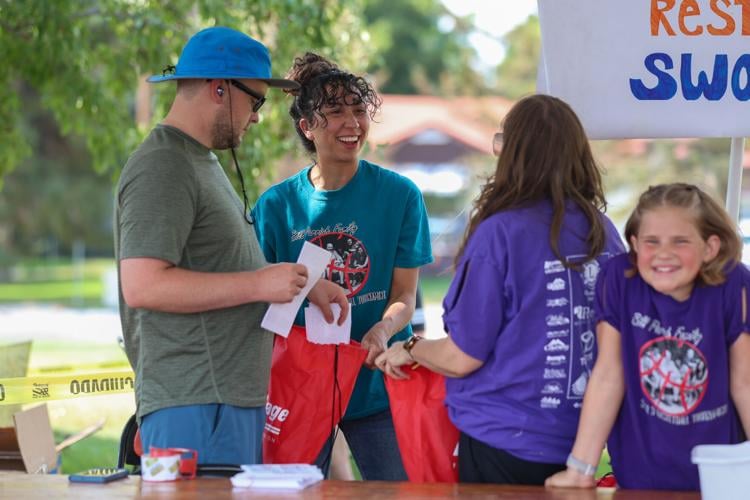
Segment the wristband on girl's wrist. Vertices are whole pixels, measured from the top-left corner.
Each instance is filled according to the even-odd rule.
[[[566,461],[566,465],[570,468],[575,470],[583,475],[593,477],[596,471],[597,467],[588,463],[582,461],[573,456],[572,452],[568,457]]]

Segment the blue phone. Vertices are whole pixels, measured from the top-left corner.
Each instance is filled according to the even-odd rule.
[[[129,473],[126,469],[118,468],[93,468],[88,470],[69,475],[69,481],[73,482],[90,483],[105,483],[120,479],[127,477]]]

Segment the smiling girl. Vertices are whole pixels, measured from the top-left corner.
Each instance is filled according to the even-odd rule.
[[[678,183],[651,187],[642,195],[624,230],[631,252],[612,259],[604,266],[598,278],[595,302],[599,354],[586,392],[576,440],[567,463],[568,469],[546,480],[547,487],[594,487],[593,474],[608,436],[607,444],[617,482],[624,488],[650,489],[699,490],[698,468],[689,461],[692,448],[699,444],[736,444],[750,429],[750,338],[747,318],[749,274],[740,261],[741,244],[734,225],[725,211],[711,198],[693,185]]]
[[[330,250],[332,256],[324,276],[344,288],[352,306],[351,337],[368,350],[366,365],[360,372],[344,418],[340,424],[363,478],[370,480],[406,480],[401,461],[381,372],[373,369],[375,358],[385,350],[390,339],[405,340],[411,333],[410,320],[415,308],[419,267],[432,261],[426,210],[420,191],[410,180],[358,157],[368,136],[370,121],[381,105],[380,97],[365,79],[345,71],[317,54],[308,53],[296,60],[287,77],[301,85],[294,93],[290,112],[299,138],[312,159],[312,164],[263,194],[254,209],[258,238],[269,262],[295,261],[305,240]],[[301,312],[295,323],[305,324]]]

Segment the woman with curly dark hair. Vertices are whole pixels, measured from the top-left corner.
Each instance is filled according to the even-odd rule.
[[[368,81],[341,68],[319,55],[308,53],[296,59],[287,77],[301,85],[292,94],[290,113],[302,144],[312,158],[312,163],[290,178],[271,188],[261,196],[254,209],[257,234],[269,262],[295,261],[305,240],[329,250],[332,256],[324,277],[344,287],[351,303],[352,325],[351,336],[367,350],[366,367],[361,370],[345,415],[340,424],[363,478],[369,480],[406,480],[401,461],[381,372],[373,369],[376,357],[384,351],[391,339],[404,340],[411,335],[410,319],[414,311],[419,267],[432,261],[426,211],[420,190],[405,177],[360,158],[360,153],[366,141],[371,120],[381,105],[381,99]],[[301,312],[295,323],[305,324]]]

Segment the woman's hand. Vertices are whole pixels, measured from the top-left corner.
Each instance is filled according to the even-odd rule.
[[[376,322],[365,335],[361,341],[361,346],[369,352],[364,362],[367,367],[371,369],[375,369],[375,362],[377,357],[387,349],[387,343],[391,335],[388,330],[384,321]]]
[[[338,285],[325,279],[320,279],[310,291],[307,296],[309,301],[319,307],[323,314],[326,321],[330,324],[334,322],[335,318],[330,305],[334,303],[339,304],[341,311],[337,323],[339,326],[343,324],[350,310],[350,306],[344,289]]]
[[[400,367],[414,363],[414,361],[409,354],[403,347],[404,342],[397,342],[377,357],[375,364],[379,369],[392,378],[401,380],[410,378]]]

